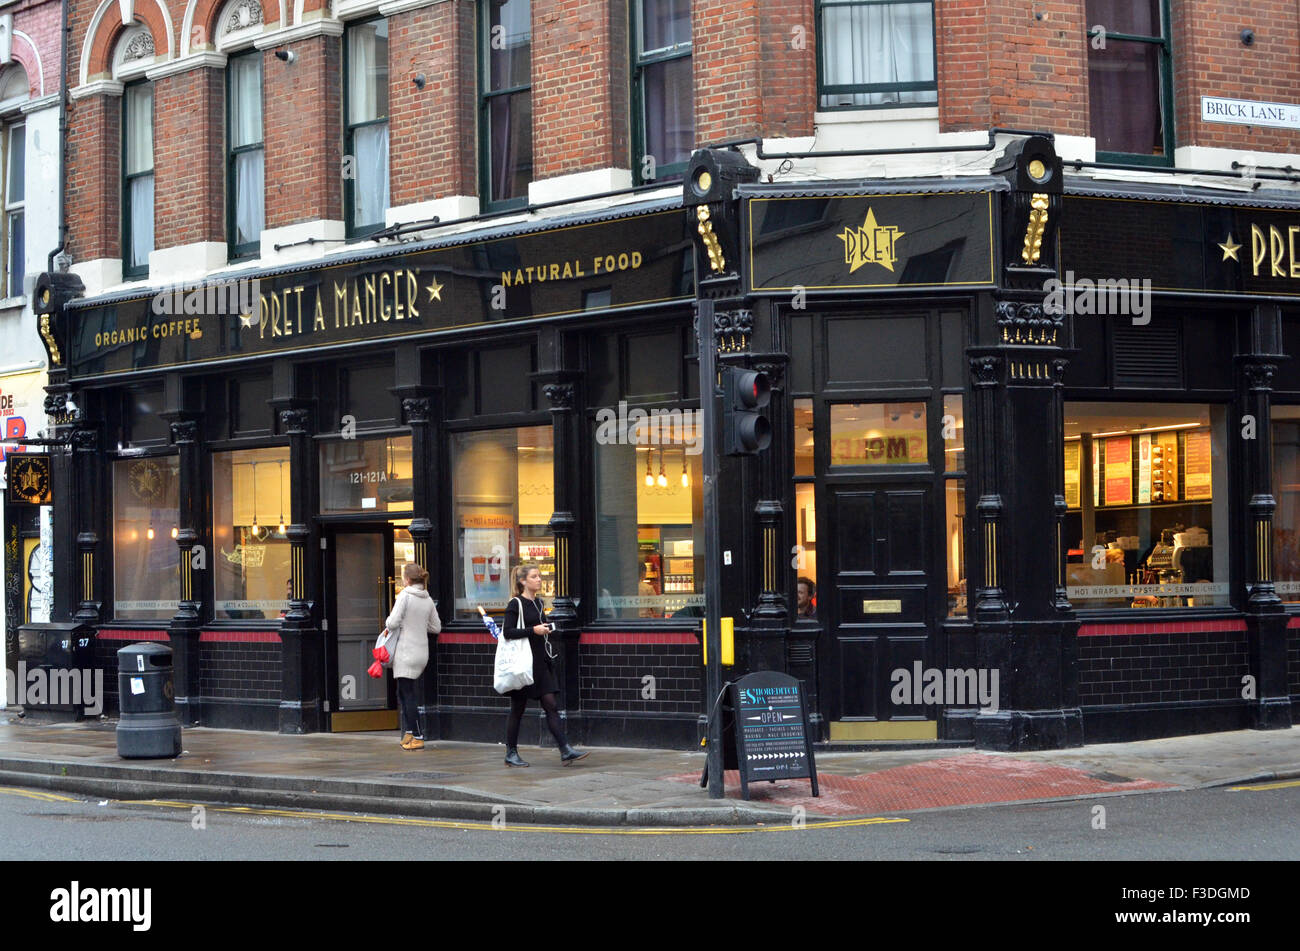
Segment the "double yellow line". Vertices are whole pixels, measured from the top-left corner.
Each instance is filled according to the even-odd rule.
[[[1257,785],[1229,787],[1229,791],[1265,791],[1288,788],[1300,787],[1300,780],[1281,782]]]

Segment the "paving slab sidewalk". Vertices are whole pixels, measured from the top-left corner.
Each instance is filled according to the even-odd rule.
[[[600,747],[585,760],[563,768],[554,749],[521,748],[530,769],[506,769],[501,745],[436,741],[420,752],[401,751],[394,733],[288,735],[202,728],[184,730],[182,756],[172,760],[124,760],[117,756],[114,722],[38,723],[21,719],[0,711],[0,785],[28,786],[117,799],[161,799],[323,809],[473,820],[492,819],[504,808],[509,821],[602,826],[749,825],[788,821],[799,806],[810,819],[859,817],[925,809],[1194,788],[1254,780],[1300,777],[1300,728],[1278,731],[1245,731],[1028,753],[927,749],[818,753],[817,760],[822,796],[813,799],[806,779],[751,785],[751,803],[741,802],[737,775],[728,774],[728,799],[711,801],[697,783],[704,753]]]

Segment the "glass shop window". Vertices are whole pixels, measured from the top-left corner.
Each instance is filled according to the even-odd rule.
[[[285,533],[291,511],[292,477],[288,446],[213,453],[213,525],[215,609],[216,619],[274,619],[287,610],[291,587],[291,545]]]
[[[796,585],[790,605],[791,616],[797,619],[815,619],[817,615],[817,558],[815,504],[815,442],[813,400],[806,398],[794,399],[794,424],[795,522],[797,545],[794,554],[794,564],[796,571]]]
[[[456,543],[454,565],[455,617],[477,618],[477,606],[500,613],[513,595],[512,569],[523,562],[538,565],[542,578],[541,596],[548,601],[555,596],[555,544],[548,527],[554,507],[553,429],[549,425],[452,434],[453,510]]]
[[[703,571],[702,434],[698,409],[644,409],[632,407],[622,419],[607,418],[613,411],[604,411],[596,417],[596,495],[597,615],[602,618],[703,617]]]
[[[947,613],[949,617],[964,617],[968,615],[968,577],[966,569],[966,514],[964,448],[964,408],[962,395],[951,394],[943,396],[943,415],[940,432],[944,447],[945,491],[945,535],[944,544],[947,580]]]
[[[408,435],[367,439],[340,440],[321,444],[319,452],[320,474],[320,510],[322,514],[335,514],[373,512],[411,512],[413,503],[412,438]]]
[[[1067,595],[1078,608],[1128,608],[1227,605],[1229,589],[1228,469],[1226,407],[1203,404],[1066,402],[1065,411],[1064,476],[1066,507],[1062,544],[1065,549]]]
[[[113,545],[114,607],[116,619],[169,619],[176,613],[179,603],[179,550],[176,540],[178,521],[179,462],[176,456],[114,461],[112,465],[113,493]]]
[[[1272,489],[1277,505],[1273,519],[1272,557],[1275,588],[1283,602],[1300,603],[1300,406],[1274,406],[1271,410],[1272,440]]]
[[[923,402],[901,403],[851,403],[835,404],[830,407],[831,447],[830,465],[835,466],[861,466],[928,465],[926,406]]]

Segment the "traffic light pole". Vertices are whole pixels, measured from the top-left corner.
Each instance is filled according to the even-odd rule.
[[[702,488],[705,550],[705,651],[708,661],[706,665],[707,763],[708,797],[720,800],[725,795],[722,720],[718,699],[722,689],[720,601],[721,579],[720,565],[721,557],[720,532],[716,494],[720,454],[718,442],[716,397],[717,355],[714,334],[714,301],[700,298],[697,302],[697,347],[699,359],[701,412],[704,433],[703,446],[704,475]]]

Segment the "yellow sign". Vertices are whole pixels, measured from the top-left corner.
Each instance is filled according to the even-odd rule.
[[[845,263],[850,265],[850,274],[869,263],[880,265],[892,272],[897,259],[895,244],[905,233],[895,226],[879,226],[875,217],[873,209],[869,208],[863,225],[856,229],[846,228],[838,237],[844,244]]]
[[[863,612],[867,614],[896,614],[902,612],[902,603],[901,599],[888,599],[884,600],[863,600]]]

